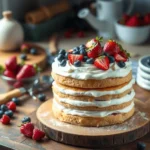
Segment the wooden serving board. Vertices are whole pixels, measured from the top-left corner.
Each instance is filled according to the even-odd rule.
[[[136,111],[133,117],[132,117],[124,123],[116,125],[103,127],[85,127],[73,125],[67,123],[61,122],[54,117],[52,111],[51,106],[52,108],[52,100],[50,100],[41,105],[38,109],[36,114],[38,119],[41,123],[43,130],[47,133],[48,137],[54,140],[62,143],[71,145],[76,146],[92,148],[97,148],[110,147],[128,143],[140,138],[147,134],[150,130],[150,119],[149,121],[150,116],[148,108],[144,103],[136,99],[135,98]]]
[[[38,52],[37,55],[33,55],[29,53],[27,53],[27,60],[24,62],[27,64],[36,64],[43,69],[45,68],[46,64],[46,58],[47,56],[45,50],[39,46],[35,44],[28,43],[26,43],[30,45],[30,47],[36,48]],[[9,57],[13,56],[17,56],[17,61],[20,62],[21,62],[20,55],[21,55],[21,51],[19,49],[18,51],[6,52],[0,50],[0,65],[5,66],[5,62]]]

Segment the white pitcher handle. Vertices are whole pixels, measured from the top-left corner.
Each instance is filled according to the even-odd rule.
[[[132,11],[134,7],[135,1],[136,0],[130,0],[129,6],[128,7],[125,13],[128,14],[130,14]]]

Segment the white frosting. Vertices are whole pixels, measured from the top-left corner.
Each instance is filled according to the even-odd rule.
[[[79,96],[81,95],[84,96],[89,96],[98,97],[106,95],[113,95],[120,94],[131,88],[133,87],[131,86],[135,83],[135,79],[132,79],[128,84],[119,89],[115,90],[102,91],[98,90],[93,90],[81,91],[77,91],[70,89],[65,88],[67,87],[62,87],[57,85],[56,82],[53,82],[53,86],[57,88],[56,89],[60,92],[64,94]]]
[[[115,63],[114,64],[114,69],[113,71],[112,66],[113,64],[110,64],[110,68],[106,71],[101,70],[95,67],[94,65],[90,64],[82,63],[81,67],[76,67],[73,65],[68,62],[70,61],[67,61],[67,63],[65,67],[61,67],[59,62],[56,57],[55,60],[52,65],[52,71],[57,74],[67,77],[71,77],[77,79],[85,80],[90,79],[100,79],[111,78],[120,77],[124,77],[128,75],[132,68],[131,67],[131,62],[129,61],[125,62],[126,66],[127,67],[121,68]]]
[[[62,111],[66,114],[79,116],[92,117],[103,117],[108,116],[114,113],[127,113],[132,110],[133,106],[134,108],[134,104],[133,102],[128,106],[122,109],[110,111],[88,111],[80,110],[70,109],[63,106],[59,104],[54,100],[53,101],[53,108],[55,112],[55,108],[56,108]]]
[[[91,101],[93,102],[85,101],[77,100],[73,100],[66,98],[60,98],[58,95],[54,94],[58,101],[65,103],[67,103],[74,106],[83,107],[91,106],[102,107],[106,107],[115,105],[119,105],[130,101],[134,98],[135,94],[134,90],[132,90],[130,94],[128,94],[123,97],[117,99],[113,99],[106,101]]]

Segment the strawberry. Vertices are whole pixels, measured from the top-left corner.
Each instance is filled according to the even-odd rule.
[[[137,15],[135,15],[131,17],[127,20],[126,25],[126,26],[135,27],[140,25],[140,23],[139,19]]]
[[[33,134],[32,139],[38,141],[42,139],[43,137],[44,139],[45,133],[44,132],[38,129],[34,129],[33,132]]]
[[[16,74],[21,70],[23,66],[19,64],[17,64],[16,73]]]
[[[34,76],[36,73],[35,68],[31,65],[24,65],[19,72],[16,77],[18,80],[25,78],[28,78]]]
[[[129,53],[125,50],[122,49],[119,53],[121,56],[127,59],[130,57],[130,53]]]
[[[16,111],[16,104],[12,101],[9,102],[5,105],[9,108],[7,109],[14,111],[12,112]]]
[[[20,128],[20,132],[26,136],[27,137],[28,137],[32,138],[34,127],[35,126],[31,123],[25,123],[27,124],[23,124]]]
[[[114,55],[115,53],[119,53],[120,51],[120,46],[115,42],[117,41],[112,40],[108,40],[105,44],[103,49],[104,51],[105,52],[109,54],[110,55]]]
[[[107,56],[101,56],[97,58],[96,58],[94,62],[94,65],[98,68],[102,70],[108,70],[109,68],[109,62],[110,64],[109,59]]]
[[[1,122],[6,125],[10,123],[10,117],[4,114],[1,119]]]
[[[6,60],[5,65],[7,70],[14,72],[16,71],[17,67],[17,60],[16,56],[14,56],[10,57],[10,58]]]
[[[127,58],[124,57],[119,54],[115,54],[114,57],[116,62],[122,61],[125,62],[127,61]]]
[[[103,38],[98,38],[98,37],[94,39],[93,39],[86,43],[86,47],[87,55],[89,58],[95,58],[101,55],[102,51],[102,48],[100,42],[102,39]]]
[[[15,79],[16,77],[14,73],[8,70],[5,70],[3,74],[5,76]]]
[[[30,46],[28,44],[24,43],[23,45],[22,43],[20,50],[21,48],[21,52],[25,53],[29,52],[30,48]]]
[[[70,54],[69,53],[68,58],[71,64],[75,64],[73,63],[78,60],[81,61],[83,60],[83,55],[79,54]]]
[[[14,83],[13,86],[14,88],[18,88],[23,87],[23,83],[20,81],[18,81]]]
[[[123,14],[123,19],[126,24],[127,20],[131,17],[129,15],[125,14]]]
[[[77,34],[78,37],[81,38],[85,37],[85,33],[83,31],[79,31]]]
[[[144,24],[146,25],[150,25],[150,14],[148,14],[144,16]]]

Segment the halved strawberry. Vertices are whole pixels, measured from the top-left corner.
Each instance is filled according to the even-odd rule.
[[[123,50],[118,53],[123,57],[127,59],[130,57],[130,53],[129,53],[125,50]]]
[[[109,63],[110,65],[109,58],[106,56],[101,56],[97,58],[96,58],[94,62],[94,65],[98,68],[102,70],[108,70],[109,68]]]
[[[103,51],[104,49],[104,52],[108,53],[110,55],[114,55],[115,53],[119,53],[120,51],[120,47],[116,41],[112,40],[108,40],[104,46]]]
[[[81,61],[83,60],[83,55],[79,54],[70,54],[69,53],[68,58],[71,64],[75,64],[73,63],[78,60]]]
[[[116,62],[122,61],[125,62],[127,61],[127,58],[124,57],[119,54],[115,54],[114,57]]]
[[[90,58],[96,58],[102,54],[102,48],[100,42],[102,39],[103,38],[98,38],[98,37],[94,39],[93,39],[86,43],[86,48],[87,56]]]

